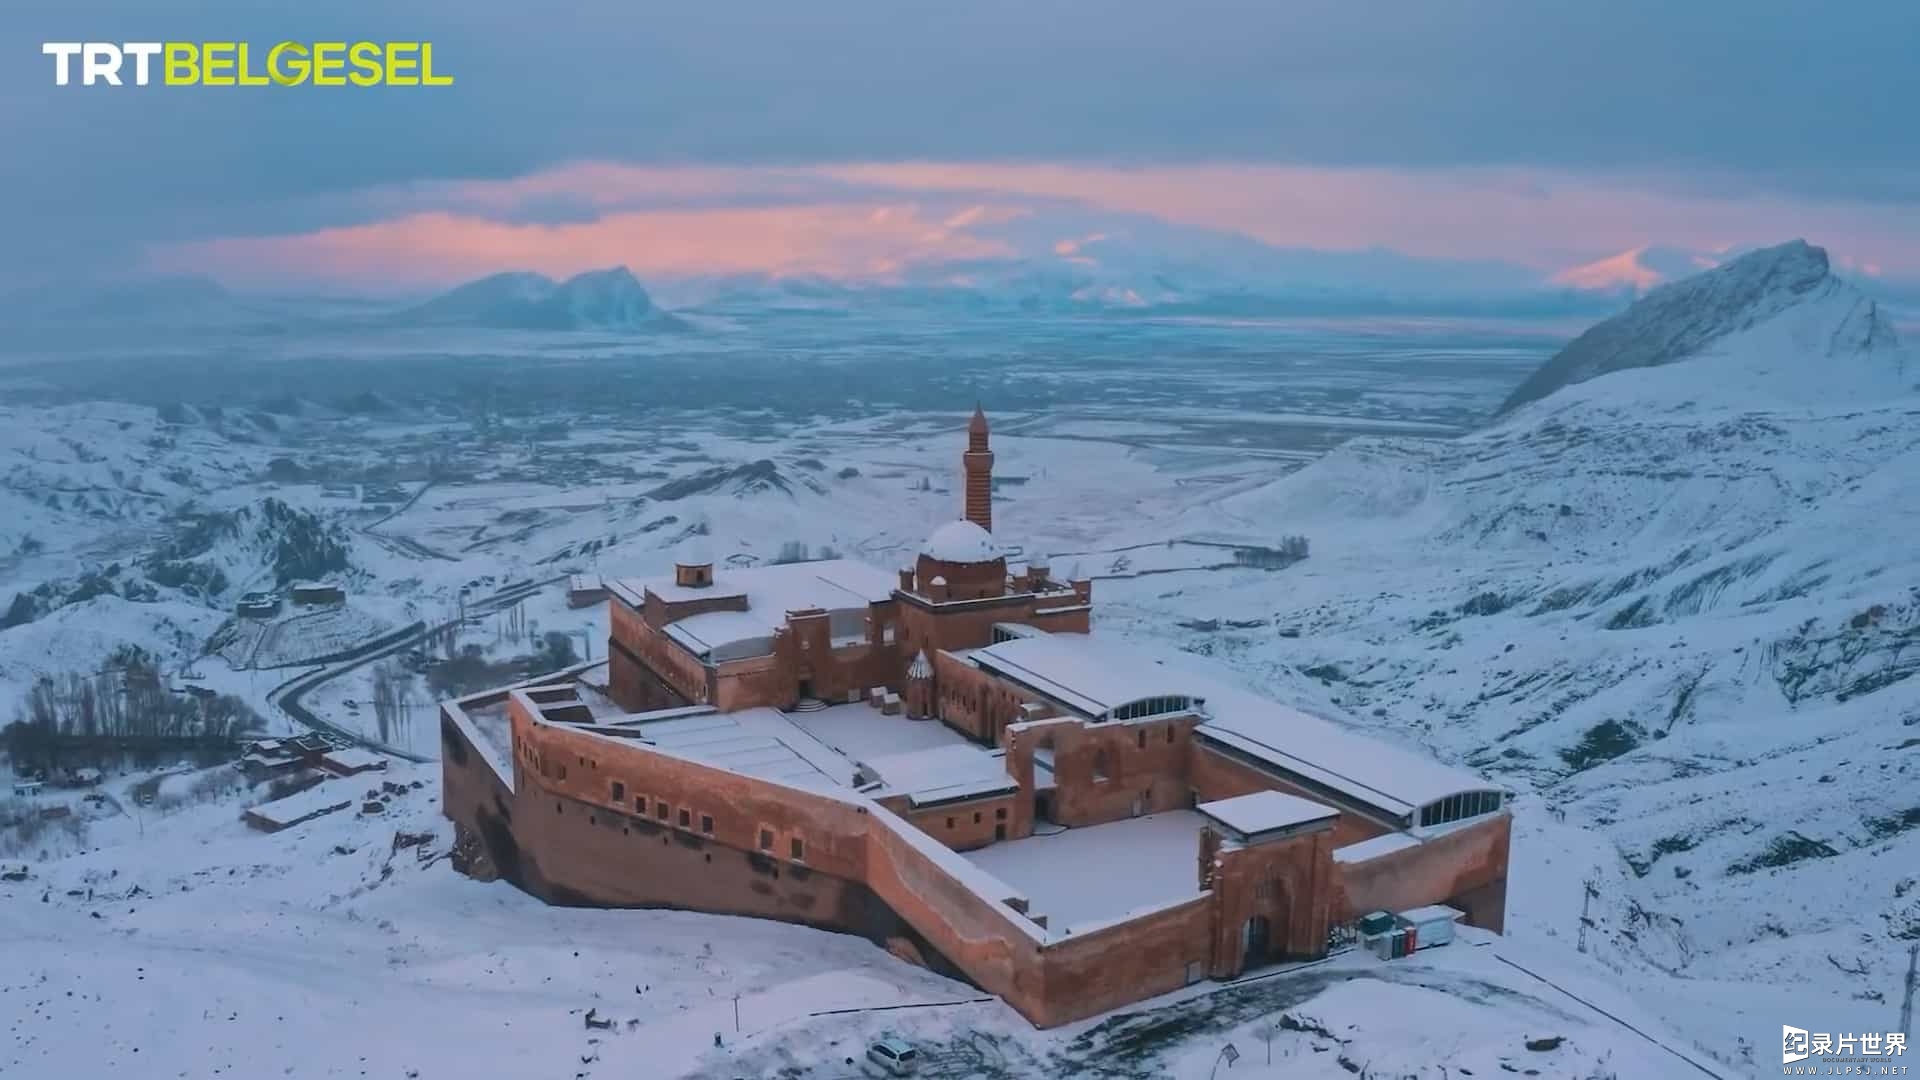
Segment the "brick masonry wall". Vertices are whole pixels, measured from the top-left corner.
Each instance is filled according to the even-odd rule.
[[[1270,918],[1274,956],[1316,955],[1323,946],[1327,919],[1377,907],[1400,909],[1445,899],[1466,906],[1477,924],[1498,927],[1504,908],[1506,816],[1438,838],[1416,858],[1390,856],[1351,868],[1332,864],[1333,829],[1220,854],[1211,889],[1182,904],[1087,934],[1044,941],[1018,911],[963,884],[940,860],[953,858],[882,809],[746,777],[618,740],[532,722],[521,697],[510,699],[513,787],[510,791],[457,726],[442,719],[445,810],[457,825],[456,857],[465,873],[503,878],[552,903],[597,906],[663,906],[778,919],[861,934],[899,956],[964,979],[1001,996],[1036,1024],[1051,1027],[1179,987],[1197,973],[1224,978],[1240,973],[1240,928],[1256,912]],[[970,806],[981,806],[981,831],[990,830],[1002,805],[1017,819],[1020,800],[1004,798],[922,811],[939,819],[929,835],[939,838],[950,811],[962,846],[977,838]]]
[[[1083,609],[1046,616],[1035,615],[1036,599],[1032,594],[1014,594],[996,600],[957,605],[932,605],[908,599],[897,601],[897,608],[906,657],[924,648],[932,655],[934,651],[984,647],[992,642],[993,623],[1012,623],[1037,626],[1049,630],[1086,632],[1089,612]],[[1073,602],[1071,597],[1054,596],[1045,601],[1049,604],[1062,605]]]
[[[1189,960],[1204,960],[1209,947],[1208,897],[1079,939],[1043,943],[1021,914],[964,886],[907,835],[908,823],[885,824],[860,805],[744,777],[613,740],[534,723],[517,701],[511,706],[517,795],[506,791],[456,728],[446,724],[445,771],[448,811],[479,853],[478,866],[500,865],[502,877],[553,903],[602,906],[664,906],[772,918],[863,934],[906,959],[957,975],[1001,996],[1035,1023],[1047,1026],[1086,1016],[1184,984]],[[788,843],[802,838],[804,861],[794,861]],[[769,832],[773,851],[761,850],[762,830]],[[668,806],[664,824],[653,811],[661,801]]]
[[[1338,872],[1334,895],[1334,919],[1344,922],[1374,910],[1398,911],[1434,903],[1448,903],[1466,912],[1468,924],[1496,931],[1503,930],[1511,815],[1503,812],[1484,821],[1457,827],[1413,847],[1360,863],[1334,864]]]
[[[1214,898],[1207,894],[1197,894],[1194,898],[1125,923],[1069,938],[1047,947],[1040,1027],[1053,1026],[1082,1019],[1187,985],[1208,976]]]
[[[482,881],[504,879],[519,885],[523,881],[518,862],[518,846],[512,835],[514,793],[462,731],[442,711],[441,724],[442,812],[457,825],[453,860],[456,870]]]
[[[998,745],[1000,732],[1017,718],[1020,706],[1034,700],[983,671],[955,658],[947,652],[930,653],[935,671],[935,710],[937,715],[952,727],[983,743]]]
[[[694,657],[669,639],[617,597],[610,605],[610,654],[617,655],[622,652],[636,658],[656,676],[689,702],[705,704],[712,701],[712,690],[705,667]]]
[[[722,588],[709,595],[691,599],[671,602],[664,601],[650,592],[646,594],[643,613],[647,622],[657,628],[676,620],[699,614],[716,611],[748,611],[748,600],[744,594],[727,592]]]
[[[1148,720],[1094,724],[1079,722],[1049,725],[1038,732],[1041,744],[1052,741],[1055,790],[1052,809],[1052,820],[1070,826],[1099,824],[1133,816],[1190,806],[1193,800],[1188,774],[1191,755],[1188,743],[1195,718],[1185,717],[1156,721]]]
[[[1040,942],[1014,922],[1025,917],[962,886],[897,829],[882,826],[869,830],[868,886],[893,910],[927,937],[932,947],[964,969],[975,984],[1002,997],[1035,1024],[1047,1024],[1045,954]]]
[[[1330,911],[1332,828],[1323,829],[1246,846],[1211,844],[1215,854],[1209,885],[1219,897],[1213,954],[1216,974],[1223,978],[1239,975],[1248,962],[1242,936],[1249,920],[1258,917],[1267,921],[1268,946],[1264,956],[1252,957],[1252,963],[1317,957],[1325,953]]]
[[[906,796],[893,796],[880,800],[882,805],[908,822],[955,851],[965,851],[987,846],[997,841],[1021,838],[1025,834],[1015,833],[1018,796],[1009,794],[918,809],[912,808]]]
[[[790,664],[782,664],[777,656],[770,655],[723,662],[715,667],[713,681],[715,688],[714,704],[723,712],[758,706],[790,708],[797,697],[797,680]]]

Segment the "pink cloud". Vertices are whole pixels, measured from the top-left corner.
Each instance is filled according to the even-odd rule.
[[[1126,228],[1119,214],[1243,235],[1278,247],[1346,251],[1387,248],[1414,256],[1516,262],[1548,278],[1614,260],[1612,280],[1634,282],[1633,251],[1653,239],[1663,246],[1710,252],[1803,236],[1829,247],[1840,265],[1870,274],[1920,279],[1920,223],[1876,205],[1758,195],[1717,195],[1652,178],[1580,177],[1523,169],[1406,170],[1227,164],[1139,167],[1049,163],[900,162],[788,167],[643,166],[581,161],[509,180],[440,182],[366,193],[376,221],[294,235],[213,239],[155,251],[158,268],[205,271],[232,280],[430,287],[504,269],[532,269],[557,275],[621,262],[653,278],[731,273],[814,274],[850,279],[880,279],[968,260],[1021,257],[1082,262],[1103,228]],[[546,225],[516,220],[550,202],[586,209],[589,220]]]
[[[1897,215],[1884,205],[1841,201],[1804,201],[1781,196],[1693,193],[1655,177],[1589,178],[1518,169],[1406,170],[1234,164],[1142,167],[1053,164],[900,163],[847,165],[826,170],[839,179],[914,192],[989,192],[1071,199],[1096,207],[1247,235],[1276,246],[1348,251],[1384,247],[1419,257],[1510,260],[1548,273],[1643,244],[1648,236],[1664,245],[1704,250],[1760,245],[1803,236],[1857,262],[1920,278],[1920,222],[1893,229]]]
[[[526,269],[560,277],[593,268],[624,264],[643,277],[739,273],[814,274],[848,278],[886,278],[913,264],[1010,256],[1006,245],[930,221],[913,205],[811,205],[785,207],[615,212],[590,222],[551,225],[501,222],[468,215],[424,211],[385,221],[293,235],[218,239],[181,246],[154,254],[159,269],[217,268],[220,273],[243,278],[261,276],[318,283],[373,281],[412,287],[436,287],[502,269]]]

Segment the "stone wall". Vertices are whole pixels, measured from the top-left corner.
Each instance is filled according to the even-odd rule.
[[[1335,864],[1338,874],[1333,896],[1335,921],[1345,922],[1374,910],[1399,911],[1435,903],[1446,903],[1465,911],[1468,924],[1496,931],[1503,931],[1511,816],[1503,811],[1485,820],[1453,827],[1416,846],[1385,854],[1364,862]]]
[[[1220,896],[1212,953],[1216,977],[1236,977],[1247,965],[1317,957],[1324,954],[1331,911],[1332,828],[1324,825],[1292,836],[1243,845],[1222,842],[1218,833],[1209,826],[1201,848],[1213,853],[1207,886]],[[1254,917],[1265,921],[1268,947],[1258,955],[1248,957],[1244,940],[1245,928]]]
[[[1005,840],[1020,839],[1030,834],[1030,825],[1023,829],[1018,813],[1018,796],[1010,793],[916,809],[904,795],[882,798],[881,805],[954,851],[967,851]]]
[[[1053,821],[1070,826],[1091,825],[1193,805],[1192,790],[1189,783],[1190,733],[1198,718],[1189,715],[1158,720],[1109,721],[1097,724],[1077,721],[1047,723],[1039,732],[1040,745],[1052,744],[1055,784],[1051,814]]]
[[[616,658],[631,666],[634,660],[689,703],[707,704],[713,702],[713,691],[706,668],[699,660],[658,630],[648,621],[616,597],[610,605],[610,665]],[[635,672],[614,670],[609,673],[614,680],[614,696],[625,708],[636,708],[621,693],[632,687],[634,693],[644,693],[643,683]]]
[[[1045,988],[1037,1024],[1044,1028],[1083,1019],[1209,978],[1210,937],[1214,918],[1214,896],[1199,892],[1193,897],[1127,921],[1084,932],[1050,944],[1046,947]]]
[[[1036,699],[946,652],[930,653],[935,672],[934,713],[950,726],[983,743],[999,745],[1001,733],[1008,724],[1018,719],[1020,706]]]
[[[1254,961],[1319,955],[1329,922],[1378,908],[1397,910],[1445,900],[1468,911],[1474,924],[1499,928],[1503,915],[1508,817],[1458,828],[1410,851],[1343,867],[1330,859],[1339,830],[1327,827],[1249,846],[1226,844],[1210,829],[1196,836],[1196,896],[1071,935],[1051,935],[1025,916],[1026,899],[948,849],[987,842],[1004,809],[1011,839],[1031,829],[1024,797],[1002,796],[910,812],[906,820],[866,800],[781,785],[670,755],[642,743],[536,722],[527,693],[508,696],[511,783],[495,772],[465,728],[442,716],[444,810],[456,824],[456,858],[463,873],[505,879],[552,903],[616,907],[670,907],[777,919],[863,935],[897,955],[997,993],[1040,1027],[1081,1019],[1206,977],[1233,978],[1246,962],[1242,930],[1255,915],[1269,920],[1270,949]],[[1174,742],[1151,745],[1162,724],[1102,726],[1086,744],[1137,757],[1132,773],[1116,766],[1115,779],[1163,774],[1191,732],[1176,726]],[[1031,769],[1030,735],[1084,735],[1080,721],[1040,721],[1012,732],[1009,758]],[[1084,806],[1110,809],[1097,793]]]

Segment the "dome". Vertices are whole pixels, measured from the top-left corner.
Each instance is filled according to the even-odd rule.
[[[930,535],[922,548],[922,554],[934,560],[952,563],[986,563],[1002,557],[990,533],[978,525],[966,520],[956,520],[941,526]]]

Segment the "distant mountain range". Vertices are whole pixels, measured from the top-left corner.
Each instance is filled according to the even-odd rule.
[[[688,329],[687,322],[659,308],[627,267],[617,267],[583,273],[558,282],[537,273],[510,272],[491,275],[457,287],[423,303],[395,309],[391,304],[235,295],[210,278],[196,275],[144,276],[93,282],[59,282],[0,295],[0,325],[43,332],[167,330],[178,331],[228,331],[245,334],[323,333],[372,328],[448,328],[645,333]]]
[[[1330,315],[1467,315],[1497,317],[1603,317],[1679,278],[1735,260],[1735,252],[1645,246],[1550,274],[1496,260],[1427,259],[1385,249],[1334,251],[1278,248],[1241,235],[1132,221],[1125,232],[1096,233],[1043,245],[1026,236],[1016,248],[1038,254],[912,266],[881,279],[845,279],[822,275],[746,274],[670,279],[663,284],[671,312],[624,266],[589,271],[561,280],[526,271],[507,271],[468,281],[421,303],[233,294],[210,278],[194,275],[130,277],[102,281],[58,282],[0,295],[0,326],[47,335],[162,331],[278,335],[404,328],[651,334],[695,329],[700,315],[741,318],[802,312],[898,311],[944,317],[1045,315],[1172,316],[1245,318]],[[1920,310],[1920,288],[1866,277],[1859,282],[1871,295]]]
[[[506,271],[463,284],[420,305],[393,314],[387,321],[408,326],[449,326],[528,330],[600,330],[639,332],[687,329],[686,322],[658,308],[633,274],[625,266],[583,273],[559,282],[538,273]]]

